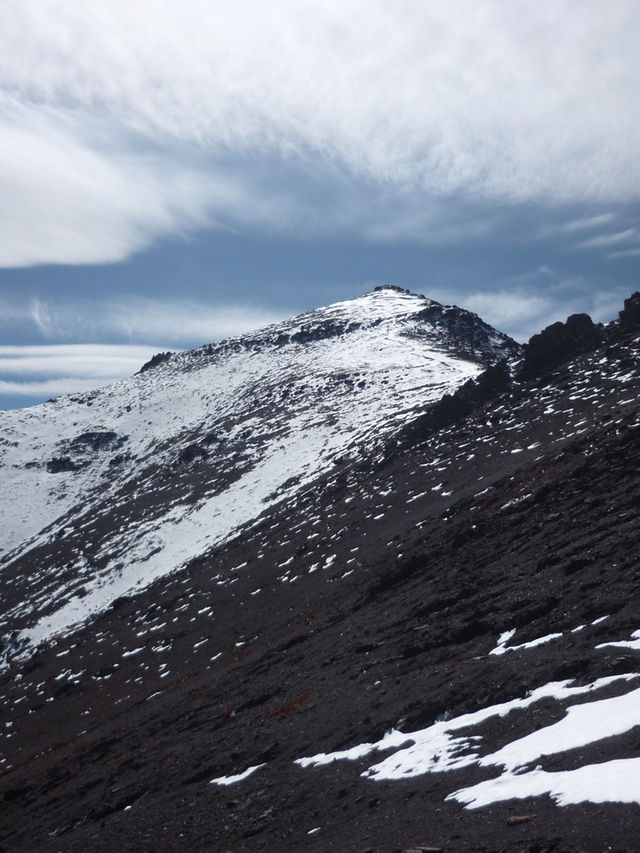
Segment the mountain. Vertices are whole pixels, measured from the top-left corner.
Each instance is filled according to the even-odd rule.
[[[640,295],[628,299],[618,321],[602,328],[582,314],[548,328],[522,348],[469,313],[397,289],[384,288],[240,339],[154,360],[138,376],[98,392],[3,415],[4,554],[0,574],[4,647],[1,785],[4,850],[271,850],[634,851],[640,831],[640,639],[637,613],[640,480],[635,460],[640,450]]]
[[[178,568],[257,519],[265,509],[309,486],[315,478],[415,419],[426,405],[482,371],[483,366],[518,355],[518,345],[471,314],[392,287],[381,287],[361,298],[317,310],[252,335],[176,355],[160,354],[131,379],[92,393],[61,398],[48,405],[1,415],[4,486],[0,500],[4,531],[0,565],[11,586],[0,627],[2,633],[18,630],[33,644],[108,606],[116,598]]]

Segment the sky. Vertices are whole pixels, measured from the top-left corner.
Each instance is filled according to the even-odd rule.
[[[135,372],[154,352],[189,348],[254,329],[318,306],[360,295],[378,284],[392,283],[477,312],[487,321],[522,341],[552,321],[583,310],[599,321],[613,320],[627,295],[640,288],[640,102],[636,89],[640,60],[640,6],[633,0],[400,0],[180,0],[0,0],[0,409],[32,405],[63,393],[85,390]]]

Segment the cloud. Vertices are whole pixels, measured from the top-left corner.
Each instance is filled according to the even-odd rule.
[[[0,98],[0,221],[2,225],[0,244],[0,266],[29,266],[42,263],[96,263],[120,260],[145,247],[155,239],[209,224],[208,208],[215,194],[213,186],[194,170],[157,150],[127,151],[132,141],[111,126],[107,129],[94,119],[57,109],[30,106],[24,107]],[[102,133],[111,145],[102,151],[95,136]]]
[[[609,289],[604,291],[593,293],[590,301],[591,305],[589,311],[590,315],[595,322],[607,322],[613,319],[617,319],[619,312],[623,309],[624,300],[630,295],[630,289],[626,287],[622,286]]]
[[[638,238],[640,234],[637,228],[630,228],[622,231],[594,236],[576,244],[575,248],[597,249],[606,248]]]
[[[58,377],[54,379],[29,382],[23,382],[0,380],[0,395],[35,398],[42,402],[47,398],[72,393],[80,393],[98,388],[112,383],[115,379],[92,380],[82,379],[75,377]]]
[[[620,259],[640,256],[640,248],[634,248],[608,253],[606,258],[613,259]]]
[[[102,333],[108,332],[137,340],[159,340],[184,345],[189,343],[200,344],[240,335],[253,330],[259,329],[283,319],[288,315],[255,308],[231,305],[209,305],[187,300],[175,300],[159,301],[139,298],[124,300],[108,307],[100,322]]]
[[[86,342],[134,341],[138,344],[147,344],[154,347],[154,353],[169,346],[191,347],[230,337],[237,336],[282,320],[289,312],[277,313],[248,305],[214,304],[192,300],[162,299],[127,296],[109,298],[53,300],[33,298],[25,302],[0,302],[0,330],[14,328],[17,322],[31,331],[36,330],[45,340],[77,342],[80,333]],[[134,353],[135,347],[129,347],[125,352]],[[0,357],[7,348],[0,347]],[[90,343],[92,351],[96,351],[94,343]],[[72,353],[80,353],[81,349],[74,349]],[[144,346],[140,352],[149,352]],[[56,347],[59,356],[63,351]]]
[[[71,376],[69,377],[58,377],[51,379],[25,382],[0,380],[0,408],[4,408],[2,396],[33,398],[42,403],[47,399],[65,394],[80,393],[93,390],[111,384],[120,377],[87,379]]]
[[[560,226],[560,230],[568,233],[572,233],[585,230],[591,230],[611,223],[615,219],[615,215],[611,212],[595,215],[572,220]]]
[[[0,395],[11,395],[35,398],[43,398],[67,393],[87,391],[110,383],[133,374],[156,352],[155,348],[138,346],[98,345],[46,345],[42,346],[0,346]]]
[[[20,345],[0,346],[0,407],[15,405],[20,398],[31,398],[31,402],[39,402],[56,395],[91,390],[132,375],[157,352],[188,348],[260,328],[282,319],[282,315],[246,306],[212,305],[186,300],[158,300],[143,298],[124,297],[110,300],[72,300],[52,302],[42,299],[33,299],[25,303],[0,301],[0,331],[14,329],[19,323],[32,334],[36,329],[44,340],[69,342],[28,346]],[[80,329],[86,343],[75,343]]]
[[[30,0],[29,4],[9,1],[0,7],[0,84],[2,115],[0,126],[0,264],[95,263],[122,259],[163,237],[206,227],[314,230],[331,209],[310,212],[296,182],[302,172],[311,181],[389,190],[400,213],[405,191],[421,193],[425,201],[441,196],[550,203],[585,200],[634,201],[640,193],[637,76],[640,59],[640,18],[633,0],[613,0],[604,12],[599,0],[572,4],[463,0],[451,5],[409,0],[394,5],[383,0],[327,0],[313,5],[296,0],[213,2],[209,0],[130,0],[126,4],[105,0]],[[274,162],[288,178],[277,187],[268,183]],[[394,237],[389,228],[377,230],[372,225],[371,239]]]
[[[526,340],[545,326],[558,319],[558,307],[548,295],[535,295],[523,290],[515,291],[504,289],[486,292],[467,294],[464,299],[465,307],[474,312],[496,328],[507,332],[521,342]]]
[[[142,346],[110,345],[79,345],[7,346],[0,346],[0,374],[4,376],[25,377],[31,376],[58,375],[103,379],[119,378],[130,375],[135,371],[157,351],[153,348]]]

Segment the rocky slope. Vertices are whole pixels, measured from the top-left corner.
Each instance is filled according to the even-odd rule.
[[[395,404],[316,468],[266,503],[259,518],[194,552],[181,570],[146,580],[147,587],[114,600],[86,624],[43,641],[36,653],[7,644],[11,663],[3,676],[3,849],[38,851],[122,850],[499,851],[634,851],[640,831],[640,646],[637,615],[640,478],[635,461],[640,450],[640,331],[631,318],[633,301],[618,323],[594,331],[585,344],[581,320],[550,333],[579,340],[537,361],[534,343],[519,366],[514,345],[487,332],[488,353],[468,331],[452,342],[452,323],[439,333],[438,356],[446,366],[464,364],[447,385],[415,399],[409,381],[397,391],[412,401],[402,413]],[[30,562],[82,529],[74,518],[71,530],[10,557],[2,574],[9,618],[30,618],[10,598],[25,580]],[[432,303],[407,315],[399,309],[389,327],[411,333],[391,341],[400,380],[398,342],[436,347],[417,317]],[[199,490],[204,479],[191,467],[159,497]],[[380,300],[416,300],[391,290],[363,298],[369,306]],[[479,372],[507,352],[513,368]],[[106,513],[94,523],[110,537],[115,523]],[[343,328],[322,341],[343,341],[350,334]],[[231,348],[245,354],[254,345],[236,341]],[[173,358],[141,375],[171,368]],[[86,548],[97,534],[86,526]]]

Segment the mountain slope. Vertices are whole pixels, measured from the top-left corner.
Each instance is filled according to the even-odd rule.
[[[3,571],[7,593],[1,625],[4,633],[29,627],[23,637],[35,643],[104,608],[119,596],[181,566],[257,518],[263,510],[306,485],[341,459],[357,455],[361,448],[416,418],[426,405],[480,372],[485,364],[518,354],[518,346],[471,314],[392,287],[383,287],[358,299],[320,309],[252,335],[156,361],[135,377],[89,395],[63,398],[45,406],[2,415],[2,446],[4,545]]]
[[[461,851],[635,851],[640,828],[638,753],[640,668],[637,619],[640,477],[634,461],[640,451],[640,330],[614,323],[580,355],[476,403],[472,411],[443,423],[424,414],[319,473],[313,482],[268,507],[256,523],[138,593],[119,600],[88,624],[43,646],[26,662],[15,661],[2,680],[5,714],[3,791],[7,849],[36,851],[93,849],[387,851],[425,849]]]

